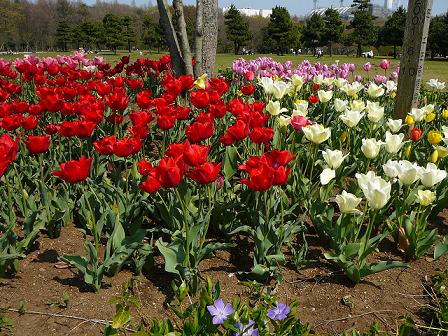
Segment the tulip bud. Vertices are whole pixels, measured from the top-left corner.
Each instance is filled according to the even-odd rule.
[[[411,152],[411,150],[412,146],[410,145],[408,145],[405,152],[405,156],[408,160],[409,159]]]
[[[339,138],[339,139],[341,142],[345,142],[347,138],[347,134],[344,130],[344,132],[342,132]]]
[[[439,155],[438,150],[434,150],[431,155],[430,158],[430,162],[435,163],[436,163],[439,157]]]
[[[410,139],[415,142],[419,140],[420,139],[422,135],[422,131],[418,128],[412,128],[410,132]]]
[[[448,109],[444,109],[442,112],[442,116],[444,119],[448,119]]]

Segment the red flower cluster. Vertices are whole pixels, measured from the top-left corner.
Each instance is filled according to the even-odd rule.
[[[249,174],[249,178],[242,178],[241,182],[250,188],[261,192],[266,190],[275,185],[283,185],[287,183],[290,172],[291,169],[286,167],[290,161],[296,157],[286,150],[284,151],[275,150],[265,153],[260,156],[251,156],[245,164],[240,165],[239,169],[243,170]]]
[[[191,144],[186,140],[182,143],[175,143],[170,145],[164,156],[160,161],[158,166],[154,167],[148,162],[144,160],[138,163],[138,169],[139,173],[147,177],[144,181],[140,183],[140,189],[146,192],[153,193],[162,188],[172,188],[177,187],[185,176],[200,184],[208,184],[216,180],[218,176],[221,167],[221,163],[207,162],[210,147],[206,146]]]

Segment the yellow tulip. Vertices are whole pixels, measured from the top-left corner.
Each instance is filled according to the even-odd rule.
[[[405,151],[405,155],[407,159],[409,159],[411,152],[411,147],[412,149],[411,145],[408,145]]]
[[[437,162],[439,155],[438,151],[436,150],[434,150],[431,155],[430,158],[430,162],[435,163]]]
[[[411,115],[407,115],[405,119],[405,123],[410,126],[414,124],[415,123],[414,119]]]
[[[442,116],[444,119],[448,119],[448,109],[444,109],[442,112]]]
[[[428,113],[430,114],[425,115],[424,120],[428,123],[434,120],[436,116],[436,114],[432,112],[433,113]]]
[[[344,130],[344,132],[342,132],[339,138],[339,139],[341,142],[345,142],[347,138],[347,134]]]
[[[432,130],[428,132],[428,141],[429,141],[431,145],[435,145],[441,142],[443,138],[441,132],[433,130]]]
[[[237,96],[242,96],[243,94],[241,90],[239,90],[236,92]]]
[[[394,99],[395,99],[396,95],[396,91],[393,91],[390,95],[391,98]]]
[[[196,88],[205,89],[205,83],[208,77],[209,76],[205,73],[199,77],[194,81],[194,85]]]

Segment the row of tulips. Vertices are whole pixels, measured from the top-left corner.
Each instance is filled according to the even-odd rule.
[[[349,81],[343,73],[328,74],[328,68],[338,69],[337,65],[324,67],[315,65],[312,76],[291,75],[266,77],[235,71],[231,79],[183,76],[174,77],[168,55],[157,61],[138,59],[132,64],[127,56],[114,66],[100,61],[88,63],[80,56],[77,64],[31,58],[12,62],[0,61],[0,166],[3,224],[0,228],[0,272],[4,274],[17,272],[17,259],[25,253],[42,231],[56,239],[64,225],[74,222],[85,234],[86,256],[61,256],[63,260],[79,270],[88,284],[98,291],[104,275],[114,275],[124,266],[139,272],[149,267],[156,249],[164,258],[166,271],[175,275],[178,284],[187,284],[193,292],[198,286],[200,262],[220,249],[229,249],[238,244],[240,235],[247,236],[253,244],[253,266],[240,272],[242,276],[259,280],[275,277],[281,279],[281,266],[291,262],[299,266],[306,261],[306,229],[314,230],[320,237],[327,251],[323,256],[341,268],[352,281],[359,282],[365,276],[394,267],[406,267],[402,260],[370,262],[370,255],[378,250],[383,239],[394,239],[405,259],[422,257],[436,244],[434,257],[438,258],[448,250],[448,239],[441,239],[427,219],[444,209],[448,200],[447,160],[448,154],[448,112],[435,100],[443,84],[435,80],[428,84],[434,89],[422,100],[422,106],[411,111],[405,121],[392,119],[396,81]],[[292,261],[285,257],[286,246],[292,253]],[[306,217],[312,221],[313,228],[305,226]]]

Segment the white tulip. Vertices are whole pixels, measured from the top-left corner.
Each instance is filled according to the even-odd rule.
[[[400,182],[404,185],[410,185],[412,184],[419,179],[419,176],[420,168],[417,164],[409,162],[410,161],[405,160],[401,160],[400,162],[399,160],[398,174],[398,178]]]
[[[383,141],[375,139],[376,138],[371,138],[367,139],[362,139],[361,151],[362,151],[365,156],[369,159],[373,159],[377,157],[379,153],[381,147],[384,143]]]
[[[320,175],[320,181],[322,185],[324,185],[328,184],[331,180],[335,178],[336,174],[335,175],[335,170],[329,168],[325,168]]]
[[[385,148],[387,152],[391,154],[395,154],[398,153],[404,144],[403,140],[404,138],[404,134],[402,133],[397,134],[393,134],[388,131],[386,131],[385,138]]]
[[[353,100],[350,104],[351,109],[356,111],[361,112],[366,108],[364,101],[360,100]]]
[[[343,122],[346,125],[350,128],[356,127],[359,122],[364,115],[366,113],[362,113],[356,110],[352,110],[346,109],[344,113],[340,115],[339,116],[339,117]]]
[[[425,207],[433,203],[436,199],[436,193],[430,190],[418,190],[417,194],[417,198],[418,204],[419,202],[421,206]]]
[[[339,168],[343,161],[348,155],[348,154],[344,156],[342,151],[338,150],[331,150],[327,148],[326,150],[321,152],[326,163],[331,169],[335,169]]]
[[[370,180],[377,178],[376,173],[373,171],[369,171],[365,174],[359,173],[354,174],[357,180],[359,186],[363,189],[367,187],[367,182]]]
[[[399,163],[398,161],[388,160],[382,167],[385,174],[390,178],[394,178],[398,176],[399,172]]]
[[[302,129],[306,138],[310,141],[316,144],[319,144],[325,141],[330,137],[331,133],[331,132],[330,128],[326,128],[322,125],[318,124],[312,124],[314,125],[310,125],[303,128]]]
[[[421,121],[426,114],[424,110],[422,109],[416,108],[412,108],[410,113],[408,114],[411,115],[413,117],[415,122],[417,122]]]
[[[389,93],[396,90],[397,89],[397,85],[394,81],[390,81],[390,80],[388,81],[384,84],[388,93]]]
[[[345,111],[348,105],[348,101],[346,100],[344,100],[337,98],[334,101],[334,106],[336,111],[340,113]]]
[[[262,77],[260,80],[259,78],[260,84],[263,88],[266,94],[268,94],[268,95],[273,93],[273,79],[270,77]]]
[[[319,90],[318,93],[319,101],[323,103],[325,103],[331,100],[333,96],[333,91],[329,91]]]
[[[354,195],[343,190],[342,193],[335,196],[335,200],[339,207],[341,213],[360,213],[360,212],[356,207],[358,206],[362,199],[357,197]]]
[[[327,77],[323,79],[322,84],[325,84],[323,85],[329,86],[333,84],[334,82],[334,78],[330,77]]]
[[[292,117],[280,115],[278,119],[278,123],[280,127],[287,127],[289,124],[290,126],[291,118]]]
[[[314,76],[313,81],[315,83],[321,85],[324,79],[324,78],[322,74],[318,74],[320,75]]]
[[[294,107],[295,107],[292,113],[292,117],[299,116],[307,116],[308,108],[308,102],[303,100],[295,102],[294,103]]]
[[[278,101],[268,101],[270,102],[266,105],[266,109],[271,115],[275,116],[280,114],[281,113],[289,111],[285,108],[281,108],[280,102]]]
[[[432,88],[438,90],[443,90],[445,87],[445,82],[441,82],[437,79],[430,79],[426,84]]]
[[[371,82],[367,90],[367,94],[371,97],[373,98],[377,98],[383,95],[385,91],[383,87],[381,86],[376,85],[375,83]]]
[[[400,119],[395,119],[397,120],[392,119],[388,119],[388,120],[386,123],[387,127],[389,128],[392,133],[396,133],[401,129],[402,125],[402,120]]]
[[[275,98],[279,100],[283,98],[285,94],[289,93],[290,85],[282,81],[274,81],[272,87],[272,93]]]
[[[425,187],[429,188],[440,182],[447,177],[447,173],[445,170],[442,170],[438,169],[436,165],[432,163],[428,163],[426,167],[421,170],[421,182]]]
[[[291,82],[294,87],[296,91],[299,91],[302,87],[304,83],[304,77],[300,76],[297,74],[293,74],[291,77]]]
[[[378,102],[373,102],[367,101],[366,112],[367,110],[367,116],[370,121],[374,123],[378,122],[383,118],[384,114],[384,107],[381,107]]]
[[[391,187],[391,183],[386,181],[379,177],[368,181],[366,188],[363,189],[363,192],[367,200],[369,206],[374,209],[381,209],[386,205],[390,198]]]
[[[429,104],[422,107],[422,109],[425,114],[426,115],[431,113],[434,112],[435,107],[434,104]]]
[[[341,77],[338,78],[334,80],[334,85],[338,88],[340,89],[341,88],[347,83],[347,80]]]

